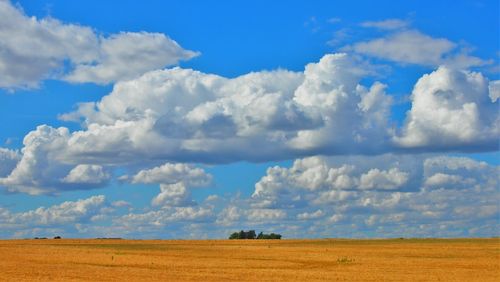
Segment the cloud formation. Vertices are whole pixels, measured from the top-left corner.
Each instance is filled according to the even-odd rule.
[[[41,236],[37,233],[42,233],[42,236],[49,236],[54,234],[46,234],[55,228],[59,232],[67,233],[83,224],[88,224],[109,211],[106,210],[107,204],[103,195],[99,195],[84,199],[80,199],[76,201],[67,201],[60,204],[47,207],[42,207],[24,212],[13,213],[6,209],[0,208],[0,224],[2,231],[2,236],[5,236],[6,231],[16,230],[16,236]]]
[[[133,78],[147,71],[177,64],[181,60],[188,60],[199,53],[183,49],[174,41],[163,34],[142,32],[125,32],[105,37],[96,33],[92,28],[75,24],[67,24],[50,17],[39,19],[27,15],[18,7],[13,6],[10,1],[0,1],[0,88],[12,89],[37,87],[42,79],[62,79],[73,82],[90,82],[105,84],[119,80]]]
[[[395,155],[384,155],[368,157],[312,157],[296,160],[291,167],[271,167],[255,186],[254,194],[249,198],[236,195],[209,197],[201,203],[177,205],[178,195],[173,188],[165,195],[163,204],[157,206],[153,200],[151,207],[145,210],[131,209],[130,204],[120,201],[108,203],[103,196],[94,196],[89,198],[23,212],[13,213],[7,209],[0,207],[0,226],[4,236],[37,236],[54,233],[79,235],[86,234],[143,238],[148,237],[176,238],[181,237],[210,238],[220,238],[246,226],[269,232],[278,232],[288,237],[382,237],[435,236],[446,237],[469,236],[492,236],[498,233],[499,167],[463,157]],[[384,175],[398,174],[401,180],[397,183],[390,182],[390,190]],[[361,179],[367,175],[374,188],[366,189]],[[8,233],[15,230],[19,233]]]
[[[277,167],[269,168],[266,175],[255,185],[255,190],[249,204],[257,209],[264,209],[286,214],[280,226],[289,226],[289,232],[294,233],[293,226],[302,231],[307,230],[313,234],[335,234],[339,236],[380,236],[384,237],[405,236],[484,236],[498,232],[496,217],[498,213],[499,187],[498,167],[463,157],[432,156],[419,158],[413,156],[386,155],[373,157],[327,158],[314,157],[296,160],[290,168]],[[376,171],[395,172],[397,169],[406,182],[390,190],[384,189],[385,181],[374,182],[374,186],[383,189],[363,190],[363,182],[358,180]],[[386,169],[392,166],[399,166],[402,168]],[[346,182],[350,185],[338,185]],[[391,176],[392,180],[399,178]]]
[[[442,67],[421,77],[416,84],[411,95],[411,107],[401,128],[396,128],[391,117],[393,98],[386,91],[386,85],[376,81],[368,87],[361,84],[362,79],[370,75],[370,68],[354,57],[344,53],[325,55],[319,62],[308,64],[303,73],[283,70],[254,72],[231,79],[188,69],[176,68],[152,71],[132,80],[117,83],[110,94],[103,97],[100,101],[80,104],[76,112],[62,115],[61,119],[81,122],[83,129],[71,133],[66,127],[55,128],[43,124],[26,136],[20,160],[8,175],[5,168],[0,183],[10,191],[35,194],[98,187],[106,183],[107,170],[112,167],[134,165],[150,167],[160,161],[171,162],[225,163],[240,161],[269,161],[316,155],[382,154],[392,152],[492,151],[497,149],[500,121],[497,109],[496,81],[491,82],[480,73]],[[371,181],[394,177],[404,182],[405,177],[397,171],[366,171],[367,175],[363,179],[365,189],[372,189]],[[136,176],[138,182],[162,182],[158,175],[167,174],[174,167],[166,166]],[[84,171],[97,175],[92,183],[84,176],[76,186],[75,175]],[[391,184],[386,181],[386,190],[397,186],[398,182]]]

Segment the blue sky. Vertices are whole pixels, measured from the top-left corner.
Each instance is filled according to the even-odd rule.
[[[452,5],[430,1],[351,1],[347,2],[331,1],[184,1],[177,3],[150,1],[146,4],[135,1],[83,1],[0,1],[0,186],[0,234],[1,238],[45,236],[86,237],[223,238],[233,230],[252,229],[281,232],[286,237],[417,237],[498,236],[499,94],[499,1],[459,1]]]

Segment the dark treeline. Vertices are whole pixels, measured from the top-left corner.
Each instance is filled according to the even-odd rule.
[[[257,235],[255,231],[256,230],[243,231],[242,229],[240,232],[236,232],[232,233],[229,237],[229,239],[281,239],[282,235],[273,233],[269,234],[265,234],[261,232]]]

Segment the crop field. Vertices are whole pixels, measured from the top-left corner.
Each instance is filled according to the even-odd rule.
[[[73,281],[268,281],[500,281],[500,239],[415,239],[359,240],[328,239],[314,240],[130,240],[89,239],[83,240],[71,239],[47,240],[0,240],[0,281],[52,281],[56,280]]]

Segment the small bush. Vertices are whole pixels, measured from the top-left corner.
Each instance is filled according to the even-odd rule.
[[[355,259],[354,258],[342,257],[337,259],[337,263],[345,264],[350,263],[356,262],[355,261]]]

